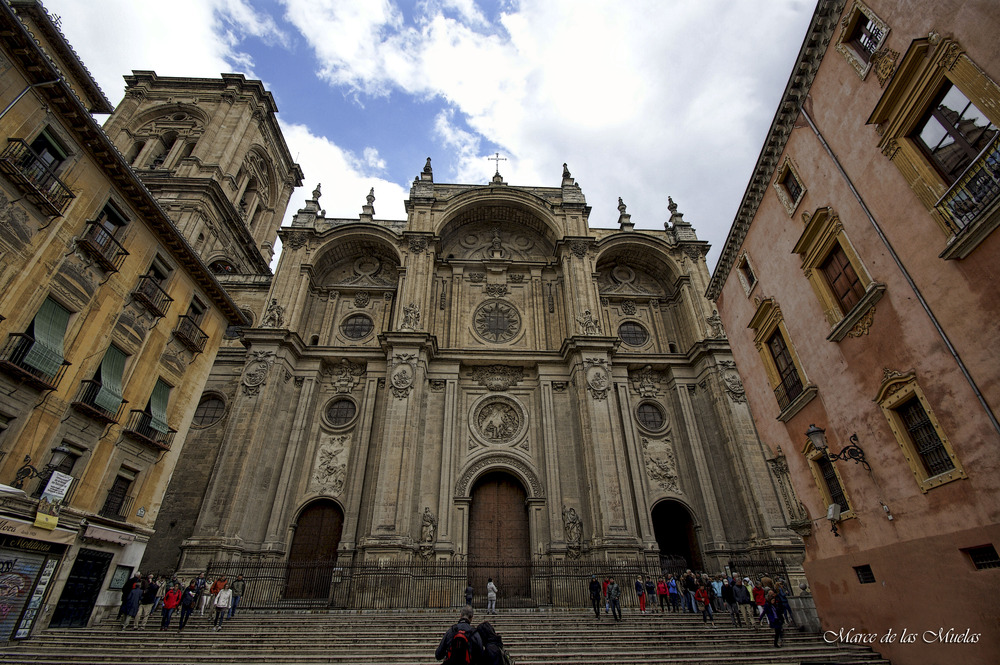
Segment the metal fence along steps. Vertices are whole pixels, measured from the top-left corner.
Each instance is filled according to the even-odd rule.
[[[432,654],[445,630],[457,620],[457,610],[416,612],[245,613],[226,623],[222,631],[213,631],[208,616],[195,615],[183,631],[160,631],[158,616],[145,629],[122,631],[119,623],[110,621],[85,629],[50,629],[32,638],[0,649],[0,663],[48,665],[94,664],[135,665],[145,664],[200,665],[243,663],[250,665],[430,665],[436,662]],[[713,628],[704,626],[699,615],[626,613],[625,620],[618,624],[603,616],[599,622],[586,610],[553,611],[509,611],[493,617],[476,616],[475,622],[488,618],[504,639],[506,646],[519,665],[649,665],[657,663],[677,663],[687,665],[780,665],[807,663],[889,665],[869,648],[827,644],[817,635],[787,632],[782,649],[772,648],[772,630],[734,628],[721,621]]]

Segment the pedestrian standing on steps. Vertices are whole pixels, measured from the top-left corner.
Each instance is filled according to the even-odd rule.
[[[684,601],[686,610],[692,613],[696,612],[695,592],[697,591],[698,585],[695,576],[689,568],[685,574],[683,581],[684,591]]]
[[[496,615],[496,604],[498,589],[494,583],[492,578],[489,578],[487,585],[487,599],[488,603],[487,614],[491,614]]]
[[[236,610],[242,596],[244,594],[246,582],[244,580],[242,575],[238,575],[235,581],[231,585],[230,587],[233,593],[232,604],[229,613],[229,618],[234,618]]]
[[[622,620],[622,616],[620,604],[621,591],[620,587],[612,576],[608,588],[608,597],[612,614],[616,622]]]
[[[214,583],[210,580],[205,580],[199,591],[200,603],[199,608],[200,616],[205,616],[205,610],[209,608],[212,597],[211,588]],[[211,613],[209,617],[211,620]]]
[[[161,625],[160,630],[163,631],[169,628],[172,615],[180,603],[182,596],[182,592],[179,584],[174,584],[171,589],[164,594],[163,601]]]
[[[733,590],[734,600],[738,607],[737,622],[738,627],[745,624],[747,628],[756,629],[756,624],[751,595],[745,584],[749,578],[739,579],[737,576]]]
[[[483,656],[480,662],[484,665],[504,665],[504,661],[503,656],[505,651],[501,637],[489,622],[484,621],[476,628],[476,633],[482,643],[483,651]]]
[[[672,574],[668,574],[667,585],[669,596],[669,600],[671,607],[671,612],[675,613],[680,611],[679,605],[680,599],[679,591],[677,581]]]
[[[473,599],[474,593],[474,588],[472,585],[471,580],[465,589],[465,605],[472,606]]]
[[[708,624],[710,621],[713,628],[714,626],[714,618],[712,610],[711,599],[710,595],[706,586],[702,583],[696,592],[695,597],[697,605],[703,616],[703,623]]]
[[[121,590],[121,603],[118,615],[119,620],[125,616],[126,603],[133,588],[137,585],[141,586],[142,582],[141,572],[136,571],[134,575],[126,581]]]
[[[470,605],[466,605],[461,611],[460,620],[445,633],[435,652],[435,659],[444,661],[444,665],[466,665],[470,663],[482,663],[483,647],[481,639],[470,623],[475,613]]]
[[[669,604],[670,597],[669,596],[669,591],[665,579],[661,576],[657,582],[656,591],[661,611],[661,613],[665,613],[664,603]]]
[[[730,613],[731,622],[734,627],[738,626],[738,605],[735,600],[734,590],[728,579],[723,579],[720,595],[724,609]]]
[[[763,624],[764,616],[764,610],[766,603],[766,596],[763,587],[757,586],[753,586],[752,593],[754,602],[757,612],[757,619],[759,623]]]
[[[641,577],[638,576],[634,584],[635,589],[638,599],[641,614],[645,614],[646,599],[645,596],[645,586]]]
[[[610,579],[606,576],[602,583],[602,592],[605,604],[605,614],[608,614],[610,611],[610,602],[608,596],[608,588],[610,583]]]
[[[600,583],[597,579],[596,575],[592,575],[589,587],[589,591],[592,604],[596,619],[600,621],[600,608],[602,593],[602,588]]]
[[[178,631],[182,631],[198,603],[199,596],[196,581],[192,581],[182,594],[181,598],[179,626]]]
[[[156,583],[154,575],[150,574],[143,585],[143,591],[140,601],[140,605],[136,623],[137,629],[140,625],[143,629],[145,628],[149,617],[152,612],[160,586]]]
[[[657,596],[656,587],[655,583],[648,576],[644,576],[645,593],[650,609],[650,613],[655,613],[656,600]]]
[[[777,595],[772,591],[766,601],[763,611],[764,616],[774,630],[774,640],[773,644],[775,648],[781,647],[781,642],[784,622],[781,610],[780,602]]]
[[[214,603],[216,612],[215,621],[215,631],[221,630],[225,619],[228,615],[231,605],[233,593],[228,582],[224,582],[222,588],[216,593]]]
[[[124,621],[122,629],[123,631],[127,629],[130,621],[134,621],[134,629],[138,630],[138,620],[137,616],[139,609],[142,592],[142,588],[140,584],[136,584],[129,593],[123,607]]]

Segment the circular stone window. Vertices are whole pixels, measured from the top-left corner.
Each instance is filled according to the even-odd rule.
[[[637,407],[636,414],[637,418],[641,426],[650,431],[657,431],[663,428],[665,424],[665,417],[663,411],[657,404],[650,402],[644,402]]]
[[[226,407],[225,402],[218,394],[206,394],[202,398],[197,408],[193,418],[193,426],[200,428],[208,427],[218,422],[224,416]]]
[[[372,321],[368,316],[361,314],[356,314],[347,318],[341,325],[341,330],[346,337],[353,339],[361,339],[369,335],[372,331],[374,326]]]
[[[490,342],[499,343],[511,341],[518,333],[521,327],[520,315],[514,306],[504,300],[489,300],[478,307],[473,316],[473,328],[480,337]]]
[[[329,424],[335,427],[340,427],[348,424],[354,419],[357,413],[357,408],[353,400],[345,398],[341,398],[333,401],[327,408],[326,417]]]
[[[626,321],[619,326],[618,333],[623,342],[631,346],[642,346],[648,341],[649,337],[647,330],[639,323],[630,321]]]

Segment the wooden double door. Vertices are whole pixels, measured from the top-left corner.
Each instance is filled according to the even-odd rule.
[[[471,493],[468,536],[468,548],[470,581],[476,592],[477,605],[485,602],[487,579],[492,578],[500,590],[498,606],[504,606],[504,599],[522,601],[530,596],[530,532],[525,490],[517,479],[506,473],[496,472],[485,475],[478,480]]]
[[[331,500],[318,500],[306,507],[298,518],[289,555],[285,597],[291,599],[323,599],[329,597],[331,580],[336,561],[337,551],[342,533],[344,517],[339,507]]]

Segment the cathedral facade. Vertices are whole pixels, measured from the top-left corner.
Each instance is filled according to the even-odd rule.
[[[327,218],[320,205],[320,185],[290,226],[279,229],[283,250],[273,277],[247,263],[220,278],[255,321],[220,351],[162,506],[142,567],[196,572],[218,561],[256,561],[489,560],[518,561],[624,557],[655,561],[661,556],[694,568],[721,570],[734,552],[784,556],[795,569],[802,542],[787,526],[799,508],[781,474],[769,467],[755,433],[721,323],[704,294],[709,277],[704,258],[708,248],[673,205],[663,231],[636,231],[621,201],[619,229],[590,229],[585,195],[565,166],[558,187],[509,186],[498,172],[489,184],[436,184],[429,160],[412,184],[404,221],[378,218],[371,191],[358,218]]]

